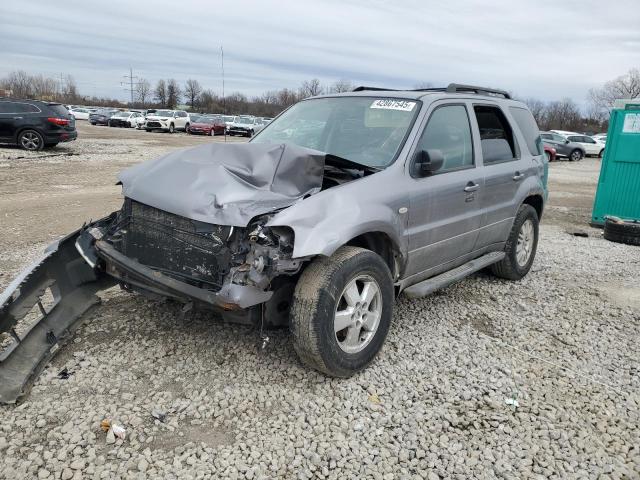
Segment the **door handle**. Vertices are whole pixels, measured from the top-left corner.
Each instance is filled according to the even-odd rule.
[[[512,177],[514,181],[518,181],[524,178],[524,174],[523,174],[518,171],[518,172],[515,173],[513,177]]]
[[[13,117],[13,119],[21,119],[24,117]]]
[[[479,186],[479,184],[471,182],[469,182],[464,189],[465,192],[473,192],[477,190]]]

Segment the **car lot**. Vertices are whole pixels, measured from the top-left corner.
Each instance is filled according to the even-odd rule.
[[[257,336],[244,327],[221,324],[202,314],[182,314],[176,306],[154,303],[113,288],[104,295],[104,301],[40,377],[26,403],[18,407],[0,406],[0,477],[75,477],[262,478],[495,478],[607,478],[634,478],[640,468],[640,385],[637,342],[640,326],[640,257],[636,248],[603,241],[600,230],[587,227],[600,162],[588,157],[580,162],[561,161],[550,164],[550,201],[542,223],[538,257],[530,275],[515,285],[481,273],[423,300],[399,299],[387,345],[375,365],[349,380],[329,379],[298,364],[286,331],[272,331],[265,350],[257,354]],[[0,289],[50,241],[82,224],[120,207],[121,200],[114,176],[122,168],[183,146],[225,141],[224,137],[204,137],[96,127],[78,122],[79,140],[34,154],[13,148],[0,148]],[[116,419],[128,429],[126,441],[108,445],[98,423],[105,417]],[[578,228],[589,234],[588,239],[568,234]],[[167,414],[164,423],[151,416],[153,411]],[[72,373],[67,380],[57,376],[63,368]]]

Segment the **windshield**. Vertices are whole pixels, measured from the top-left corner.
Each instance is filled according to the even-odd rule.
[[[363,97],[335,97],[307,100],[296,104],[270,123],[252,140],[259,143],[281,143],[286,142],[321,151],[372,167],[385,167],[393,162],[419,110],[418,100]]]
[[[235,117],[233,116],[224,116],[224,121],[227,122],[233,122]]]
[[[119,112],[115,114],[114,117],[123,118],[127,117],[131,114],[128,112]]]
[[[173,111],[169,110],[158,110],[151,115],[153,115],[162,117],[163,116],[171,116],[173,115]]]
[[[239,117],[237,121],[234,123],[245,124],[252,124],[253,122],[253,118]]]

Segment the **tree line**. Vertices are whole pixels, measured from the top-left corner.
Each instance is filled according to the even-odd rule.
[[[324,86],[318,78],[303,81],[297,89],[287,88],[265,91],[262,95],[248,96],[238,90],[223,97],[213,90],[204,88],[196,79],[188,79],[182,86],[173,78],[158,80],[154,86],[144,78],[134,84],[134,102],[125,104],[132,108],[167,108],[172,109],[185,102],[191,111],[219,113],[246,114],[271,117],[276,115],[286,108],[302,99],[321,94],[353,91],[354,84],[345,78]],[[640,70],[635,68],[597,88],[591,89],[588,94],[586,112],[582,111],[576,102],[569,98],[547,102],[534,98],[522,99],[529,107],[541,130],[558,129],[585,132],[605,131],[607,127],[609,112],[617,99],[640,97]],[[119,100],[83,95],[79,92],[75,81],[71,75],[64,75],[58,78],[41,75],[31,75],[23,70],[10,72],[6,77],[0,79],[0,94],[17,98],[33,98],[70,104],[80,104],[96,106],[107,106],[124,105]],[[415,88],[427,88],[432,84],[424,83]]]

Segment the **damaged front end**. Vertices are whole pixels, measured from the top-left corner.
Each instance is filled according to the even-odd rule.
[[[219,311],[226,320],[252,324],[264,319],[268,325],[282,324],[287,318],[262,318],[262,304],[268,305],[274,294],[274,284],[278,285],[283,281],[274,282],[281,276],[293,276],[298,272],[304,259],[292,259],[293,245],[293,233],[287,228],[267,228],[268,215],[261,216],[246,227],[214,225],[182,217],[126,198],[122,210],[113,216],[96,223],[81,232],[78,241],[78,249],[89,263],[119,281],[123,288],[137,291],[151,297],[168,297],[196,308],[207,308]]]

